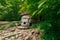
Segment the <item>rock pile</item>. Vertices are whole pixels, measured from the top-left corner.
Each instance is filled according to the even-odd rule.
[[[7,29],[1,31],[0,34],[0,40],[40,40],[40,34],[38,30],[36,29],[22,29],[12,28],[14,29],[11,28],[9,29],[5,30]]]

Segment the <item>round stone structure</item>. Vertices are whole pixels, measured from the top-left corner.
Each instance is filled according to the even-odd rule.
[[[25,28],[29,28],[29,27],[31,23],[31,16],[27,13],[25,12],[21,14],[22,18],[21,16],[21,26]]]

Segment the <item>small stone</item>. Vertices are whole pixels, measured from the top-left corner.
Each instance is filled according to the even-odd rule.
[[[36,40],[36,39],[35,35],[32,40]]]
[[[8,38],[5,38],[5,40],[8,40]]]
[[[20,35],[16,35],[16,38],[20,37],[18,36]]]

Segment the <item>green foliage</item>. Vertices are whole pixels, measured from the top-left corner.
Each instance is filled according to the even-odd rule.
[[[10,0],[0,0],[0,20],[11,21],[15,20],[19,20],[20,18],[20,14],[18,12],[20,8],[19,5],[19,1],[13,0],[8,1]]]
[[[14,21],[19,20],[20,20],[21,16],[20,17],[20,13],[25,12],[29,12],[29,13],[32,17],[33,18],[36,20],[39,20],[39,18],[41,21],[31,26],[35,26],[32,28],[36,28],[35,27],[39,29],[44,29],[45,31],[45,35],[42,37],[46,40],[60,40],[60,30],[59,32],[60,28],[59,30],[60,26],[60,17],[59,19],[60,15],[60,0],[0,0],[0,20],[11,21],[16,20]],[[42,16],[42,19],[40,19],[41,18]]]

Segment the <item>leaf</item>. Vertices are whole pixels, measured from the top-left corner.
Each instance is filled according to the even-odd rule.
[[[35,15],[38,10],[37,10],[32,13],[32,17]]]
[[[43,7],[37,14],[39,15],[43,10]]]
[[[39,8],[48,0],[44,1],[40,4],[39,4],[38,8]]]

